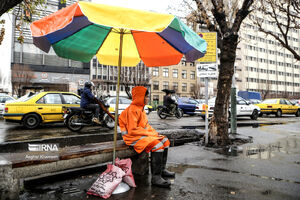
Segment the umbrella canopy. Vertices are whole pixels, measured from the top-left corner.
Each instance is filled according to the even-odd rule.
[[[159,66],[165,66],[178,64],[184,55],[187,62],[191,62],[199,58],[203,57],[206,52],[207,43],[199,36],[173,15],[150,12],[86,2],[77,2],[52,14],[32,23],[30,27],[32,34],[34,44],[42,50],[48,52],[52,46],[57,55],[64,58],[85,62],[88,62],[96,55],[101,64],[108,65],[118,66],[118,73],[117,94],[115,120],[118,121],[118,111],[120,76],[120,66],[136,66],[142,60],[146,66],[150,67]],[[117,123],[115,123],[114,138],[113,164],[116,156]]]
[[[207,43],[200,37],[176,17],[168,14],[162,14],[119,7],[98,4],[87,2],[77,2],[52,14],[32,23],[30,27],[31,28],[34,44],[45,52],[49,52],[51,45],[57,55],[61,57],[84,62],[89,62],[95,54],[101,64],[117,66],[120,53],[122,54],[121,66],[136,66],[142,60],[147,67],[158,66],[165,66],[178,64],[184,54],[187,62],[193,61],[204,56],[206,49]],[[122,52],[120,52],[120,32],[124,33],[122,44]]]

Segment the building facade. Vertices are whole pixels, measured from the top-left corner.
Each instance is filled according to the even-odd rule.
[[[238,66],[242,68],[241,78],[242,82],[239,86],[242,90],[255,91],[261,92],[264,97],[275,97],[298,98],[300,97],[300,62],[295,60],[292,54],[286,49],[280,45],[280,43],[270,36],[266,36],[263,32],[258,31],[258,26],[254,26],[250,19],[255,17],[249,15],[249,19],[245,20],[244,24],[241,30],[240,35],[242,39],[239,45],[240,48],[238,52],[240,55],[241,60],[239,62]],[[296,52],[300,52],[300,31],[296,29],[289,30],[288,43]],[[268,20],[261,18],[262,26],[266,29],[275,33],[279,36],[281,35],[275,24]],[[287,20],[283,17],[279,16],[280,20]]]
[[[103,65],[99,63],[96,57],[94,57],[90,65],[90,78],[95,85],[94,91],[97,96],[102,96],[102,95],[106,96],[108,95],[112,96],[116,96],[118,73],[117,66]],[[133,87],[138,85],[147,87],[151,95],[151,69],[145,66],[143,62],[141,62],[135,67],[121,67],[120,80],[120,91],[119,95],[125,97],[130,97],[131,91]]]
[[[90,64],[58,57],[52,48],[51,48],[49,53],[46,53],[37,48],[33,43],[29,23],[18,29],[15,23],[13,25],[13,38],[11,66],[11,73],[13,89],[13,94],[16,89],[15,85],[19,85],[18,81],[21,79],[20,74],[30,74],[29,81],[22,83],[27,86],[42,86],[46,90],[55,90],[77,92],[77,89],[82,86],[85,81],[89,80],[90,68]],[[32,21],[37,20],[77,1],[74,0],[68,0],[63,5],[60,0],[47,0],[46,6],[37,11],[41,16],[30,16]],[[20,35],[20,30],[23,34],[24,38],[24,43],[17,42]],[[26,69],[24,73],[19,70]],[[16,23],[19,23],[17,18]]]
[[[253,25],[252,19],[250,19],[255,17],[250,15],[243,23],[239,31],[240,40],[236,51],[235,70],[234,79],[237,90],[256,91],[261,93],[263,99],[268,98],[282,97],[289,98],[300,98],[300,62],[295,60],[292,54],[286,49],[280,45],[280,43],[270,36],[267,36],[263,33],[259,31],[257,26]],[[289,44],[296,52],[300,52],[300,31],[296,29],[291,29],[287,38]],[[281,35],[277,27],[269,20],[260,18],[263,27],[270,31],[274,32],[278,35]],[[209,84],[208,88],[210,97],[215,96],[217,91],[217,79],[209,79]],[[200,93],[203,94],[205,90],[204,83],[204,79],[198,78],[197,84],[200,88]],[[283,17],[279,16],[280,20],[287,20]],[[202,27],[197,30],[202,30],[206,31]],[[218,59],[218,65],[220,62]]]
[[[196,66],[195,62],[188,63],[183,59],[178,65],[158,67],[152,67],[151,100],[157,102],[161,104],[163,101],[163,96],[166,94],[161,90],[166,89],[175,90],[176,94],[181,97],[194,97],[195,93],[197,80],[196,75]]]

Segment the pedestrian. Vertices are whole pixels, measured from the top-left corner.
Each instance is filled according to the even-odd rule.
[[[126,144],[133,147],[136,152],[140,153],[144,151],[147,153],[151,153],[151,172],[152,176],[151,181],[152,185],[155,185],[161,187],[170,187],[170,181],[163,178],[164,177],[175,177],[175,173],[171,172],[166,169],[166,164],[167,160],[168,150],[170,143],[167,137],[158,134],[158,132],[149,125],[148,121],[147,116],[144,110],[144,106],[148,103],[149,99],[149,93],[146,87],[141,86],[137,86],[132,89],[132,98],[133,100],[129,107],[126,108],[121,114],[119,118],[119,124],[122,134],[123,139]]]

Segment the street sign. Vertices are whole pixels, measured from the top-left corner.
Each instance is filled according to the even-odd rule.
[[[197,77],[204,78],[217,78],[218,76],[218,68],[217,64],[213,63],[214,64],[197,64]]]
[[[208,63],[213,62],[217,62],[217,33],[215,32],[201,32],[203,33],[198,33],[200,37],[202,37],[207,43],[207,50],[205,56],[197,60],[200,62],[204,62]]]

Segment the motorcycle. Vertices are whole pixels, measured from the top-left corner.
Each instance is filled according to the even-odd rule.
[[[176,104],[176,106],[175,113],[171,113],[171,112],[169,108],[163,105],[159,105],[157,108],[157,112],[158,116],[162,119],[166,119],[168,117],[174,116],[174,114],[176,118],[180,119],[183,115],[183,110],[178,107],[178,104]]]
[[[94,116],[94,115],[93,111],[78,107],[71,107],[66,110],[64,117],[65,119],[65,124],[69,130],[73,131],[74,132],[79,132],[84,126],[97,125],[98,125],[91,120]],[[106,127],[110,129],[113,129],[115,124],[115,120],[113,115],[108,110],[109,106],[105,99],[102,98],[98,99],[96,98],[94,99],[97,104],[99,104],[100,108],[99,116],[98,117],[101,124],[101,126]]]

